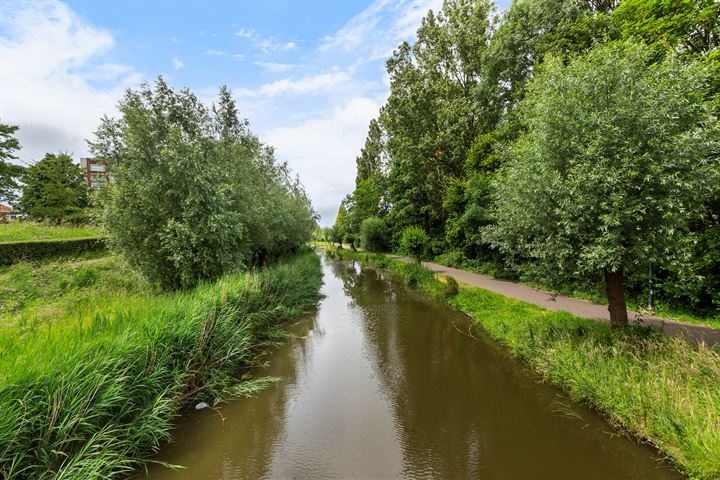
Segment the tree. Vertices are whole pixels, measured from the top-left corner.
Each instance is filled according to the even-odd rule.
[[[338,244],[338,248],[342,250],[342,243],[344,239],[344,231],[336,224],[331,228],[330,235],[330,242]]]
[[[443,208],[443,198],[446,187],[451,178],[462,175],[466,154],[478,133],[494,126],[495,119],[492,113],[497,110],[486,97],[476,95],[477,90],[489,89],[484,64],[492,32],[490,20],[494,5],[487,0],[456,0],[445,2],[438,13],[429,12],[418,30],[416,43],[412,46],[406,43],[401,44],[387,63],[387,68],[390,79],[390,95],[380,117],[381,128],[386,135],[385,147],[390,159],[388,177],[388,201],[392,208],[389,213],[389,222],[397,234],[405,226],[420,225],[436,239],[442,238],[446,213]]]
[[[372,252],[381,252],[388,248],[388,231],[386,222],[381,218],[375,216],[364,219],[360,227],[360,237],[362,248]]]
[[[400,245],[403,252],[414,257],[417,263],[421,263],[421,258],[427,248],[429,239],[425,231],[421,227],[415,226],[406,227],[403,231],[402,231]]]
[[[54,154],[47,153],[43,159],[27,169],[23,177],[24,186],[19,204],[22,211],[32,218],[62,224],[67,220],[76,221],[83,221],[82,209],[87,206],[87,197],[88,191],[85,181],[85,176],[79,166],[75,164],[70,156],[64,153]]]
[[[498,107],[510,111],[524,96],[525,85],[545,55],[551,53],[575,54],[591,47],[596,40],[604,34],[605,26],[602,21],[594,23],[598,14],[612,10],[617,2],[610,0],[513,0],[508,10],[504,13],[491,43],[487,57],[487,71],[493,85],[497,86],[499,98]]]
[[[13,136],[19,127],[0,123],[0,202],[4,202],[13,203],[17,198],[17,191],[20,187],[18,183],[19,178],[22,176],[24,169],[20,166],[10,163],[9,160],[18,159],[14,152],[20,149],[20,142]]]
[[[299,181],[292,177],[286,165],[276,163],[271,148],[263,144],[249,131],[247,121],[240,119],[229,88],[221,88],[217,103],[210,110],[189,90],[175,91],[160,77],[152,88],[145,84],[139,91],[128,90],[118,107],[122,116],[116,120],[104,119],[91,146],[94,151],[103,153],[115,168],[114,177],[104,209],[104,225],[112,235],[112,245],[126,257],[131,265],[165,288],[188,288],[203,280],[216,278],[225,272],[252,264],[260,264],[294,250],[307,241],[316,225],[316,215]]]
[[[718,47],[720,47],[720,3],[714,0],[623,0],[611,16],[624,38],[637,37],[646,42],[681,53],[702,56],[715,52],[714,58],[718,59]]]
[[[512,257],[516,268],[521,272],[546,273],[558,270],[579,275],[603,272],[612,325],[627,325],[624,285],[625,272],[653,260],[658,263],[681,261],[688,223],[704,213],[704,200],[719,195],[720,178],[718,122],[704,102],[704,90],[709,86],[708,69],[697,64],[684,65],[673,56],[651,67],[652,49],[623,41],[597,47],[565,65],[559,58],[549,59],[531,83],[522,110],[526,133],[513,145],[507,165],[496,186],[494,215],[497,225],[486,228],[486,239]]]

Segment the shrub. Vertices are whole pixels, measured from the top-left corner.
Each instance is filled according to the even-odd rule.
[[[377,255],[374,260],[374,263],[377,268],[387,268],[389,265],[389,260],[387,256],[383,255]]]
[[[434,275],[431,271],[417,263],[412,263],[410,264],[404,264],[401,270],[403,275],[403,279],[406,284],[410,286],[417,286],[430,283],[434,277]]]
[[[388,230],[386,222],[382,219],[378,217],[369,217],[362,221],[360,228],[360,234],[361,244],[364,249],[374,252],[380,252],[387,249],[388,237]]]
[[[72,239],[41,241],[32,241],[5,243],[0,243],[0,265],[9,265],[24,260],[34,260],[55,255],[77,255],[86,252],[106,249],[105,240],[100,238],[82,238],[80,239]]]
[[[444,298],[449,299],[455,297],[459,292],[459,285],[457,281],[452,277],[448,276],[442,288],[441,293]]]
[[[422,228],[417,226],[412,226],[410,227],[406,227],[402,232],[400,244],[402,252],[415,258],[419,264],[420,260],[428,244],[428,236]]]

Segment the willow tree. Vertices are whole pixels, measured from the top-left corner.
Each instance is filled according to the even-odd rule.
[[[642,45],[614,42],[597,48],[564,64],[560,59],[549,59],[529,85],[522,111],[527,132],[514,145],[495,192],[495,226],[487,228],[486,237],[497,247],[516,258],[518,271],[559,272],[581,275],[603,272],[612,325],[628,324],[624,294],[624,271],[652,261],[681,261],[688,223],[703,214],[705,200],[718,193],[720,182],[718,122],[704,102],[709,79],[708,70],[696,64],[683,64],[671,57],[650,66],[651,51]]]

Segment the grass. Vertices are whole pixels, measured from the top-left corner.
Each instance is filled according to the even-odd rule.
[[[9,325],[32,322],[36,324],[55,321],[68,316],[73,317],[88,309],[101,303],[126,300],[131,296],[152,294],[153,289],[140,276],[126,265],[119,257],[110,255],[105,252],[89,252],[78,256],[58,259],[45,259],[28,262],[22,262],[8,266],[0,266],[0,325]]]
[[[173,421],[184,406],[201,400],[212,404],[231,397],[247,395],[273,380],[240,381],[243,372],[258,362],[259,350],[282,338],[280,324],[300,314],[306,305],[317,302],[322,274],[317,256],[307,252],[268,269],[228,275],[212,283],[203,284],[190,291],[165,294],[142,294],[133,289],[141,285],[131,280],[125,301],[107,301],[43,322],[16,322],[0,327],[0,478],[107,478],[129,476],[170,436]],[[42,265],[39,275],[53,285],[56,279],[64,276],[80,290],[118,281],[81,273],[89,264],[117,261],[101,257],[80,259],[77,264],[64,266],[54,264]],[[33,273],[12,267],[2,275],[16,275],[15,286],[36,294],[35,300],[57,296],[57,286],[33,288]],[[21,315],[23,309],[33,309],[32,300],[11,315]]]
[[[409,265],[381,256],[336,251],[335,256],[359,258],[400,272],[407,283],[417,285],[437,297],[443,297],[455,308],[468,314],[495,339],[524,361],[547,381],[563,389],[574,399],[594,407],[621,429],[654,445],[690,477],[702,479],[720,479],[720,349],[710,349],[704,346],[695,347],[680,339],[669,337],[657,330],[630,328],[618,331],[610,328],[607,324],[576,317],[565,312],[554,312],[478,288],[462,286],[457,293],[451,292],[447,283],[419,265]]]
[[[81,227],[64,227],[47,225],[29,222],[10,222],[6,224],[0,224],[0,243],[28,241],[49,240],[57,240],[100,237],[100,231],[96,228],[87,226]]]

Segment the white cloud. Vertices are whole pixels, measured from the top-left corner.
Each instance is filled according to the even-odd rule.
[[[173,57],[172,60],[173,67],[175,70],[179,70],[185,68],[185,64],[179,59],[177,57]]]
[[[224,56],[226,52],[218,50],[209,49],[206,51],[206,55],[211,56]]]
[[[236,31],[236,35],[241,37],[250,39],[255,37],[255,35],[256,35],[254,30],[250,29],[241,28],[237,33]]]
[[[284,79],[264,84],[259,89],[254,89],[240,88],[235,90],[236,95],[240,97],[272,97],[284,94],[289,94],[300,95],[318,92],[327,92],[328,89],[349,81],[351,77],[348,73],[341,71],[334,71],[336,72],[325,73],[304,77],[296,80]]]
[[[38,160],[47,152],[67,151],[78,156],[87,154],[85,140],[97,126],[102,114],[115,114],[115,106],[124,88],[138,84],[141,78],[130,66],[102,62],[102,56],[114,47],[114,39],[109,32],[90,25],[63,4],[56,1],[18,3],[0,2],[0,63],[0,117],[4,123],[19,124],[18,137],[23,147],[19,154],[21,160],[28,162]]]
[[[265,71],[272,72],[285,72],[292,69],[296,67],[296,65],[292,64],[279,63],[269,62],[255,62],[256,65],[260,67]]]
[[[297,46],[295,42],[284,42],[272,37],[263,37],[254,30],[251,29],[242,28],[236,32],[235,35],[249,40],[254,46],[264,53],[268,53],[283,50],[294,50]]]
[[[332,224],[341,199],[354,188],[355,158],[363,145],[369,121],[378,114],[380,104],[370,98],[356,97],[348,100],[339,107],[294,126],[269,129],[263,136],[266,141],[275,147],[278,157],[287,162],[294,171],[298,173],[313,201],[313,205],[321,215],[324,224]]]
[[[241,54],[233,54],[232,56],[233,60],[238,61],[240,61],[244,59],[245,57],[245,55]]]
[[[412,39],[422,19],[430,8],[436,11],[442,6],[442,0],[377,0],[368,7],[345,24],[340,30],[324,38],[318,49],[322,52],[338,50],[348,53],[353,52],[361,56],[359,59],[366,61],[388,58],[401,41]]]

